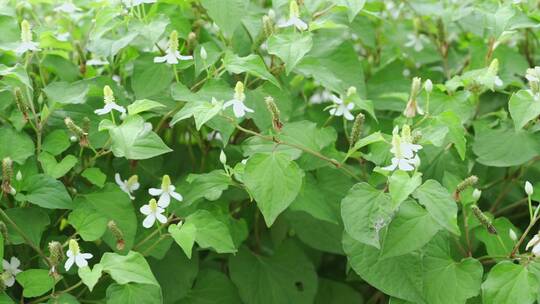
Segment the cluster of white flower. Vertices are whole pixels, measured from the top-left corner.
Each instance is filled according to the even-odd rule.
[[[13,286],[15,282],[15,278],[18,273],[22,272],[19,268],[21,263],[19,259],[14,256],[13,255],[8,263],[8,261],[4,259],[2,264],[3,266],[3,272],[1,275],[2,280],[5,285],[5,286],[9,287]]]
[[[246,112],[248,112],[253,113],[254,111],[246,106],[244,103],[245,100],[244,85],[242,82],[238,81],[236,84],[235,88],[235,92],[232,99],[224,103],[223,108],[224,109],[229,108],[227,107],[232,106],[233,108],[234,115],[238,118],[245,116]]]
[[[330,98],[334,104],[325,109],[330,109],[329,112],[332,116],[337,116],[337,117],[341,116],[350,121],[355,119],[351,112],[354,108],[355,104],[349,98],[357,93],[357,91],[355,87],[350,87],[347,91],[346,96],[341,98],[337,96],[332,94]]]
[[[394,128],[392,138],[392,147],[390,151],[394,156],[391,160],[391,165],[383,168],[383,170],[393,171],[397,169],[405,171],[412,171],[420,165],[420,159],[417,153],[423,146],[413,143],[413,139],[411,133],[410,127],[407,125],[402,126],[401,136],[399,133],[399,127],[397,126]]]

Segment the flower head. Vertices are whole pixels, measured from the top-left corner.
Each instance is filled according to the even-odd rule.
[[[282,28],[284,27],[295,26],[298,30],[302,31],[307,30],[308,26],[305,22],[300,19],[300,14],[298,5],[296,1],[297,0],[292,0],[290,1],[289,10],[289,19],[281,22],[277,25]]]
[[[145,215],[146,215],[145,219],[143,221],[143,227],[148,228],[152,227],[157,219],[160,223],[166,223],[167,219],[163,214],[165,210],[159,206],[155,199],[151,199],[148,204],[144,205],[140,208],[140,212]]]
[[[171,184],[170,176],[164,175],[162,179],[161,189],[153,188],[149,188],[149,194],[153,196],[160,196],[157,203],[159,207],[164,208],[168,207],[170,203],[171,197],[181,202],[183,199],[182,195],[176,192],[175,191],[175,186]]]
[[[531,252],[536,256],[540,256],[540,238],[539,234],[537,234],[528,242],[526,246],[526,250],[528,250],[531,248],[532,248]]]
[[[118,185],[123,192],[127,193],[132,201],[135,197],[131,194],[135,191],[140,187],[140,185],[138,181],[138,177],[137,175],[133,175],[127,180],[122,180],[120,174],[116,173],[115,176],[115,180]]]
[[[126,109],[122,106],[118,105],[115,101],[115,98],[112,89],[107,85],[103,88],[104,100],[104,104],[105,104],[103,108],[95,110],[94,113],[98,114],[99,115],[104,115],[109,113],[113,110],[115,110],[121,113],[125,113]]]
[[[354,109],[354,103],[352,102],[347,102],[340,98],[335,95],[332,95],[331,98],[334,104],[331,107],[330,105],[330,109],[329,113],[334,116],[343,116],[345,119],[350,120],[354,120],[354,116],[352,115],[350,111]]]
[[[161,63],[166,62],[169,64],[178,64],[179,60],[190,60],[194,58],[191,56],[184,56],[179,53],[178,48],[179,47],[178,40],[178,34],[176,30],[175,30],[170,33],[168,44],[168,47],[164,56],[154,57],[154,63]]]
[[[88,253],[81,253],[80,248],[78,242],[74,239],[70,239],[69,242],[69,246],[66,255],[68,258],[64,266],[67,272],[68,270],[75,264],[80,268],[88,266],[88,264],[87,260],[92,258],[93,256],[92,254]]]
[[[31,27],[30,23],[26,20],[21,21],[21,41],[19,45],[15,51],[20,55],[23,54],[28,51],[39,51],[38,43],[32,41],[32,34]]]
[[[237,118],[241,118],[241,117],[245,116],[246,112],[254,113],[253,112],[255,111],[245,106],[244,102],[245,100],[244,86],[242,82],[238,81],[236,84],[235,88],[235,92],[233,97],[234,98],[224,103],[223,108],[225,109],[232,105],[234,114]]]
[[[14,256],[13,255],[8,263],[8,261],[4,259],[2,265],[3,263],[3,267],[4,271],[2,274],[2,278],[5,285],[5,286],[10,287],[14,285],[15,281],[15,277],[18,273],[22,272],[19,268],[20,264],[20,260]]]
[[[410,133],[410,128],[408,125],[404,125],[402,132],[400,137],[399,132],[399,128],[396,126],[393,131],[392,142],[392,147],[390,151],[394,156],[391,160],[391,165],[383,168],[383,170],[394,171],[396,168],[400,170],[407,171],[411,171],[420,165],[420,160],[417,153],[423,146],[413,143],[411,134]]]

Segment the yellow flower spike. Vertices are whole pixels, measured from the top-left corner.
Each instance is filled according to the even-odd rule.
[[[176,52],[178,49],[179,44],[178,41],[178,34],[176,30],[175,30],[171,32],[169,38],[169,48],[170,52]]]
[[[235,99],[242,101],[245,99],[244,88],[244,86],[242,82],[238,81],[235,86]]]
[[[171,181],[169,175],[164,175],[162,179],[162,183],[161,187],[165,192],[168,189],[171,184]]]
[[[114,94],[110,86],[107,85],[103,87],[104,102],[107,104],[115,101]]]
[[[72,253],[76,254],[80,252],[80,248],[77,241],[74,239],[70,239],[69,242],[69,249]]]
[[[128,179],[127,184],[128,188],[132,188],[130,187],[132,186],[136,183],[138,183],[138,175],[133,175]]]
[[[158,207],[157,202],[153,197],[149,202],[149,206],[152,212],[155,212],[156,211]]]
[[[30,23],[26,20],[23,20],[21,23],[21,41],[24,42],[31,42],[32,40],[32,36],[31,27]]]
[[[289,11],[290,15],[290,18],[297,18],[300,16],[298,4],[297,4],[296,0],[291,0],[293,1],[290,1]]]

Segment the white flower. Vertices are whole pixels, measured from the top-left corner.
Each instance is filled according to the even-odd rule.
[[[517,235],[513,229],[509,229],[509,236],[511,240],[515,242],[516,240],[517,242],[517,237],[518,239]]]
[[[68,258],[64,266],[67,272],[75,263],[79,268],[80,268],[88,266],[88,262],[86,260],[90,259],[94,256],[93,255],[89,253],[81,253],[80,248],[76,240],[72,238],[69,242],[69,247],[67,253],[66,251],[66,255]]]
[[[155,199],[151,199],[147,205],[143,205],[140,209],[140,212],[145,215],[146,215],[146,217],[143,221],[143,227],[148,228],[152,227],[157,219],[160,223],[166,223],[167,219],[163,214],[165,210],[162,208],[158,206]]]
[[[123,3],[129,8],[143,4],[148,4],[155,3],[158,1],[156,0],[123,0]]]
[[[70,2],[66,2],[57,7],[53,10],[57,12],[62,12],[68,14],[72,14],[78,11],[81,11],[81,9],[74,5],[74,4]]]
[[[135,197],[131,194],[141,186],[138,182],[138,176],[136,175],[131,176],[128,180],[122,180],[120,174],[116,173],[115,176],[115,180],[118,185],[123,192],[127,193],[132,201]]]
[[[12,256],[9,263],[8,261],[4,259],[2,264],[3,264],[4,273],[2,273],[2,278],[6,286],[9,287],[13,286],[15,282],[15,277],[18,273],[22,272],[19,268],[20,264],[20,260],[14,256]]]
[[[312,104],[319,104],[328,101],[332,99],[332,95],[330,91],[325,89],[325,90],[315,93],[310,97],[309,102]]]
[[[502,87],[503,86],[503,82],[501,78],[500,77],[496,75],[494,81],[494,85],[498,87]]]
[[[175,191],[175,186],[171,185],[170,177],[168,175],[164,175],[162,179],[161,189],[153,188],[149,188],[149,194],[153,196],[159,196],[158,203],[158,207],[165,208],[169,206],[171,197],[181,202],[183,199],[182,195],[176,192]]]
[[[86,61],[86,65],[91,66],[96,66],[105,65],[109,64],[109,62],[105,60],[98,58],[93,58],[91,59]]]
[[[159,56],[154,58],[154,63],[161,63],[166,62],[169,64],[176,64],[180,61],[177,60],[190,60],[194,58],[191,56],[184,56],[179,53],[178,48],[178,35],[177,31],[172,31],[170,35],[168,43],[168,47],[164,56]]]
[[[103,108],[95,110],[94,112],[98,115],[104,115],[109,113],[113,110],[115,110],[121,113],[125,113],[126,109],[120,105],[116,104],[112,89],[107,85],[106,85],[103,90],[104,94],[104,102],[105,104]]]
[[[230,100],[224,103],[223,108],[224,109],[232,105],[234,114],[237,118],[241,118],[241,117],[245,116],[246,112],[254,113],[253,112],[255,111],[245,106],[244,102],[245,100],[244,87],[243,83],[239,81],[238,83],[237,81],[235,88],[235,92],[232,100]]]
[[[532,184],[528,181],[526,181],[525,184],[524,188],[527,195],[530,196],[532,195],[534,191],[532,190],[534,190]]]
[[[38,47],[38,43],[32,41],[32,35],[31,26],[28,21],[24,20],[21,23],[21,42],[17,48],[15,50],[17,54],[21,55],[28,51],[37,51],[41,50]]]
[[[416,153],[423,147],[412,142],[412,137],[410,134],[410,127],[404,124],[401,136],[398,134],[400,129],[396,126],[393,131],[392,143],[392,147],[390,151],[394,156],[391,160],[391,165],[386,167],[382,168],[383,170],[394,171],[396,168],[400,170],[407,171],[412,171],[420,165],[420,159]]]
[[[350,111],[354,108],[354,103],[350,102],[346,103],[340,98],[332,94],[331,98],[334,104],[334,105],[331,106],[329,113],[334,116],[344,116],[345,119],[350,120],[354,120],[354,116],[352,115]]]
[[[303,31],[308,29],[308,25],[303,21],[298,17],[300,17],[298,5],[295,0],[291,0],[290,2],[289,11],[289,19],[287,20],[282,21],[278,23],[278,26],[282,28],[284,27],[295,26],[298,30]]]
[[[407,36],[408,40],[404,45],[407,47],[413,47],[416,52],[423,50],[425,41],[426,42],[428,42],[427,38],[425,36],[421,34],[417,35],[418,34],[408,34]]]
[[[527,243],[526,248],[528,251],[531,246],[532,248],[531,252],[536,256],[540,256],[540,238],[538,234],[537,234]]]

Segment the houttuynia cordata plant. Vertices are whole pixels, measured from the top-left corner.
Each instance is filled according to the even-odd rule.
[[[535,0],[23,0],[0,0],[0,159],[1,163],[0,228],[0,303],[239,304],[528,304],[540,302],[540,10]]]

